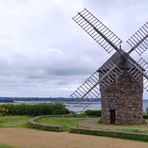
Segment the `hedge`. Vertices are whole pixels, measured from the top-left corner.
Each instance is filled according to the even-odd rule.
[[[6,104],[0,105],[0,107],[3,107],[8,110],[8,115],[25,115],[34,116],[49,115],[66,114],[70,113],[69,112],[69,111],[65,106],[64,104],[60,103],[40,103],[38,104]]]
[[[144,119],[148,119],[148,114],[144,114],[143,117]]]
[[[86,110],[84,113],[86,116],[93,117],[101,117],[101,110]]]
[[[94,117],[101,117],[101,110],[87,110],[82,113],[83,116]],[[143,114],[143,118],[146,119],[148,119],[148,114]]]

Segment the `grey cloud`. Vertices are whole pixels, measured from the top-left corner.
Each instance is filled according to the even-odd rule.
[[[126,39],[133,33],[148,19],[147,12],[147,1],[129,0],[122,1],[116,0],[111,1],[103,0],[78,0],[72,1],[66,0],[50,1],[33,0],[29,1],[9,1],[1,2],[0,13],[1,24],[0,25],[0,80],[0,95],[3,96],[69,96],[72,91],[80,85],[87,77],[101,66],[110,55],[108,54],[76,24],[71,18],[76,14],[78,9],[87,8],[104,23],[116,34],[121,38]]]

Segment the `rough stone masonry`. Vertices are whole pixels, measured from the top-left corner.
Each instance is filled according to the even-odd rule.
[[[118,81],[113,82],[109,87],[105,88],[100,85],[101,99],[102,115],[101,119],[103,123],[110,124],[110,123],[119,124],[139,124],[143,122],[143,100],[142,102],[143,96],[143,79],[141,74],[141,79],[140,81],[136,81],[128,71],[130,67],[129,66],[126,61],[126,63],[124,63],[124,67],[120,62],[120,65],[118,65],[123,72],[117,80]],[[99,77],[102,77],[102,74],[99,70]]]

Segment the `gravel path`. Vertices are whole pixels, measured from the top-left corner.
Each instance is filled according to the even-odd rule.
[[[100,137],[83,135],[73,134],[68,133],[64,132],[60,133],[54,132],[41,131],[32,129],[16,128],[0,128],[0,143],[10,144],[19,148],[98,148],[96,147],[103,148],[148,148],[148,143],[139,142],[126,140],[110,138],[106,137]]]

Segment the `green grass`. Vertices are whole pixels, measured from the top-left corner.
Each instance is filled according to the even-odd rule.
[[[148,134],[148,122],[144,123],[146,124],[134,125],[106,125],[101,123],[97,123],[98,119],[99,118],[79,118],[61,117],[51,117],[49,118],[43,118],[36,121],[36,122],[49,125],[58,126],[62,126],[64,127],[64,131],[69,131],[71,127],[75,127],[77,126],[77,122],[79,123],[79,127],[91,129],[91,128],[100,129],[115,131],[127,132],[131,132],[138,133]],[[1,116],[0,119],[0,128],[11,127],[21,127],[25,128],[28,127],[28,122],[31,118],[32,117],[24,116]],[[96,123],[95,128],[94,125],[95,121]],[[93,125],[91,124],[93,121]]]
[[[89,119],[87,118],[72,118],[68,117],[70,118],[64,117],[52,117],[48,118],[43,118],[36,121],[38,123],[50,125],[57,126],[63,126],[64,127],[64,131],[69,131],[71,127],[76,127],[77,126],[77,122],[80,122],[78,121]]]
[[[95,129],[99,129],[111,131],[127,132],[138,133],[144,134],[148,134],[148,120],[144,121],[146,122],[142,124],[136,124],[138,125],[133,124],[132,126],[132,124],[128,125],[129,124],[121,125],[107,124],[103,124],[99,122],[98,123],[98,118],[94,118],[94,119],[82,121],[80,122],[80,126],[88,129],[94,128]]]
[[[12,146],[4,144],[0,144],[0,148],[15,148]]]
[[[136,133],[143,134],[148,134],[148,129],[146,130],[138,128],[134,129],[136,128],[132,128],[128,127],[130,128],[117,129],[115,131],[128,132]]]
[[[144,134],[148,134],[148,124],[147,120],[145,124],[135,125],[107,125],[100,123],[98,123],[99,118],[98,117],[96,118],[81,117],[77,118],[69,117],[50,117],[48,118],[43,118],[36,121],[38,123],[39,123],[56,126],[62,126],[64,127],[64,131],[69,131],[72,126],[73,128],[77,127],[77,123],[78,123],[78,127],[83,128],[92,129],[92,128],[97,130],[98,129],[114,131],[129,132],[140,133]],[[1,116],[0,119],[0,128],[13,127],[29,128],[28,122],[31,118],[32,117],[24,116]],[[2,144],[0,144],[0,148],[15,148],[13,147],[8,145]],[[143,141],[139,139],[133,139],[137,141],[138,140]],[[125,138],[126,140],[126,137]]]
[[[112,131],[127,132],[137,133],[148,134],[148,123],[137,125],[106,125],[101,123],[97,123],[98,119],[99,118],[75,118],[59,117],[52,117],[48,118],[43,118],[36,121],[37,123],[48,124],[46,125],[62,126],[64,127],[64,131],[69,131],[71,127],[76,127],[77,122],[79,123],[79,127],[82,128],[92,129],[91,128],[97,129],[108,130]]]
[[[1,116],[0,119],[0,128],[11,127],[27,127],[28,126],[27,123],[29,120],[30,118],[31,120],[31,117],[25,116]]]

